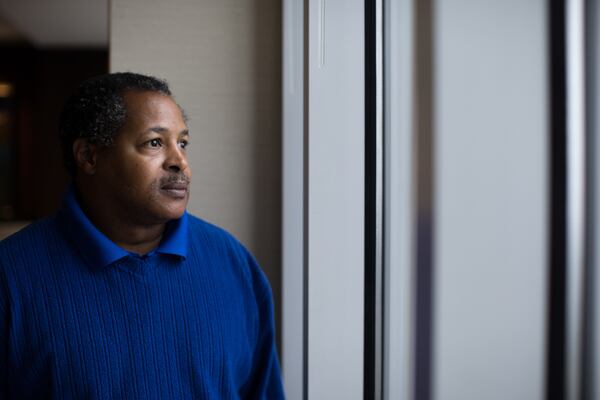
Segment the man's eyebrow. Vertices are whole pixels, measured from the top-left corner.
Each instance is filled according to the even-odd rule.
[[[168,130],[167,128],[160,126],[155,126],[148,129],[148,132],[153,132],[161,134],[167,132]],[[185,129],[180,132],[179,133],[180,136],[189,136],[190,134],[188,129]]]
[[[168,129],[164,127],[158,126],[153,126],[148,129],[148,132],[163,133],[168,131]]]

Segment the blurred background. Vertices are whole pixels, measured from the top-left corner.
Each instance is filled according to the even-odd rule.
[[[68,181],[59,151],[57,126],[59,113],[65,100],[83,79],[99,74],[108,72],[108,10],[106,2],[88,2],[87,6],[75,1],[1,1],[0,6],[0,122],[0,221],[4,221],[5,230],[11,230],[22,221],[31,221],[48,215],[57,210]]]

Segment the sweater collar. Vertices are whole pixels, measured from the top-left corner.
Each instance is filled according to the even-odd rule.
[[[113,242],[92,224],[81,208],[76,196],[74,186],[71,186],[65,195],[59,215],[63,220],[65,229],[85,260],[87,264],[95,268],[106,267],[123,258],[134,255]],[[183,258],[187,257],[188,233],[188,216],[187,211],[180,218],[167,223],[162,240],[157,248],[146,255],[151,256],[157,253],[178,256]]]

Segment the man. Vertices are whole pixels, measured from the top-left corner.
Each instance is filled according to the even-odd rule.
[[[274,324],[270,286],[252,256],[228,233],[186,213],[191,175],[186,153],[190,137],[183,112],[175,102],[166,83],[155,78],[131,73],[115,73],[85,81],[65,106],[59,126],[66,165],[74,180],[58,214],[33,224],[0,243],[0,398],[121,399],[283,399],[279,368],[274,342]]]

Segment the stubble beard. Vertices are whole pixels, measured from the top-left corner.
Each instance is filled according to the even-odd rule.
[[[179,218],[184,211],[189,199],[189,191],[191,180],[192,179],[182,172],[172,173],[170,175],[161,177],[153,181],[150,186],[150,195],[148,200],[150,204],[156,205],[160,208],[163,208],[166,202],[171,203],[177,203],[183,202],[183,210],[175,217],[169,219],[174,219]],[[185,186],[185,193],[181,198],[166,190],[165,187],[181,187]],[[178,204],[174,207],[179,207],[179,204]]]

